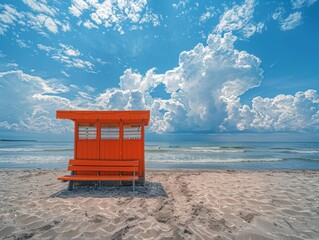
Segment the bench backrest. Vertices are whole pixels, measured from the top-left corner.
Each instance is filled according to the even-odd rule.
[[[109,171],[113,172],[113,171],[134,172],[138,172],[139,168],[139,161],[137,160],[78,160],[71,159],[69,162],[68,170],[71,171],[102,171],[104,172]]]

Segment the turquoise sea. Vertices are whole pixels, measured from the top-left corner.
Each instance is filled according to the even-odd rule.
[[[188,168],[211,169],[272,169],[276,170],[283,169],[319,169],[319,143],[315,142],[297,142],[293,143],[263,142],[238,142],[234,143],[186,142],[147,142],[145,148],[146,168]],[[69,141],[0,141],[0,168],[62,168],[66,169],[68,160],[73,157],[73,142]]]

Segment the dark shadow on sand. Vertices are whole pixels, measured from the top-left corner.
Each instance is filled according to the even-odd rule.
[[[66,184],[66,188],[58,192],[51,195],[50,198],[69,198],[84,197],[107,198],[129,197],[140,198],[157,198],[161,197],[168,198],[167,194],[161,183],[155,182],[150,182],[146,181],[144,186],[136,186],[134,193],[131,186],[78,186],[71,191],[68,190]]]

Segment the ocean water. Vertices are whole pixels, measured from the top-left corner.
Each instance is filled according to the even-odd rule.
[[[194,142],[180,142],[176,143],[162,142],[147,142],[145,148],[146,168],[188,168],[211,169],[272,169],[276,170],[283,169],[314,169],[319,170],[319,143],[309,143],[247,142],[226,143]],[[59,141],[52,142],[48,141],[0,141],[0,168],[66,168],[69,159],[73,158],[73,142]]]

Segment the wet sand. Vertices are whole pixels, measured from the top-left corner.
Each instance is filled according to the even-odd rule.
[[[227,171],[211,170],[207,171],[197,170],[147,170],[145,186],[138,186],[134,194],[131,187],[81,187],[71,192],[67,191],[67,184],[55,179],[67,173],[61,170],[25,169],[0,169],[0,239],[7,239],[259,239],[319,239],[319,171]]]

